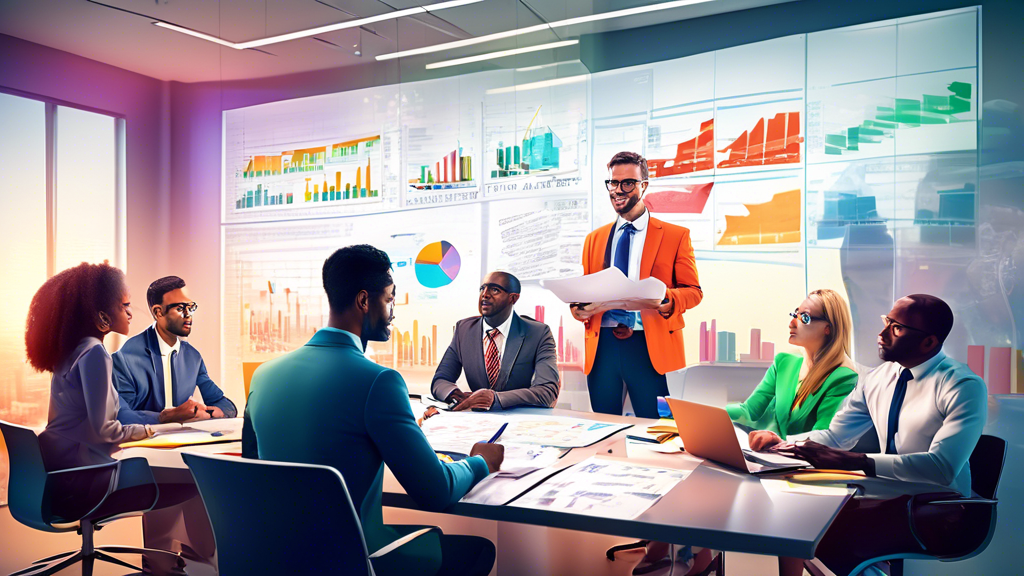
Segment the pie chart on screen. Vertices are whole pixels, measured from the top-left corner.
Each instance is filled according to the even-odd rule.
[[[419,253],[415,262],[415,274],[420,284],[428,288],[439,288],[450,284],[458,275],[461,265],[461,259],[457,250],[448,241],[438,241],[425,246]]]

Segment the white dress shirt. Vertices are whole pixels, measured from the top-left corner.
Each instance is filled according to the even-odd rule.
[[[495,344],[498,350],[499,358],[499,363],[503,355],[505,345],[512,321],[512,319],[515,314],[514,311],[502,324],[497,327],[489,325],[485,318],[481,323],[483,335],[482,339],[485,362],[488,343],[487,332],[493,328],[497,328],[501,334],[494,336]]]
[[[172,385],[173,380],[172,376],[171,359],[171,353],[176,352],[180,354],[180,340],[176,336],[174,346],[168,346],[157,330],[157,338],[160,350],[163,370],[163,380],[165,399],[165,408],[174,408],[175,406]],[[156,325],[153,324],[154,330]]]
[[[632,224],[636,229],[632,237],[630,247],[627,278],[633,281],[640,281],[640,269],[646,235],[649,226],[650,212],[646,209]],[[625,231],[621,229],[625,223],[629,222],[620,215],[616,219],[613,230],[610,266],[614,266],[614,257],[618,243]],[[602,327],[616,327],[618,323],[606,315],[602,320]],[[639,313],[635,314],[634,330],[643,330],[642,324]]]
[[[984,381],[963,364],[947,357],[941,350],[937,355],[910,370],[914,378],[907,383],[906,394],[899,415],[898,431],[894,439],[898,454],[868,454],[874,460],[876,476],[915,482],[924,482],[948,486],[966,496],[971,495],[971,475],[968,461],[984,428],[987,416],[987,389]],[[856,387],[844,401],[827,430],[819,430],[795,436],[791,439],[805,438],[835,448],[847,450],[853,447],[864,433],[874,425],[881,448],[885,449],[889,412],[897,381],[903,367],[895,362],[887,362],[861,376]]]

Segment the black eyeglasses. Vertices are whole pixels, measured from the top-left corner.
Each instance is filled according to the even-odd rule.
[[[509,293],[509,291],[503,287],[499,285],[491,283],[492,284],[485,284],[480,286],[479,290],[480,294],[485,292],[493,297],[497,296],[503,293]]]
[[[921,329],[906,325],[896,321],[885,315],[881,315],[884,325],[883,331],[884,330],[889,328],[894,336],[899,337],[903,335],[907,330],[918,331],[916,332],[926,333],[926,331]]]
[[[813,321],[823,321],[827,323],[828,321],[826,318],[813,316],[806,312],[792,312],[788,314],[795,319],[799,319],[801,323],[805,325],[809,325]]]
[[[175,303],[164,306],[165,313],[175,309],[180,315],[184,316],[188,315],[190,316],[194,314],[199,306],[194,302],[189,303],[184,302],[180,303]]]
[[[627,179],[623,180],[605,180],[606,187],[609,192],[613,191],[617,189],[624,193],[632,192],[640,181],[635,179]]]

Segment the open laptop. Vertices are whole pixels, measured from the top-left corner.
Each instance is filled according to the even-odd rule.
[[[784,471],[810,467],[808,462],[774,454],[758,453],[741,447],[736,430],[726,410],[720,408],[673,398],[666,398],[676,423],[685,451],[699,457],[709,459],[752,474]]]

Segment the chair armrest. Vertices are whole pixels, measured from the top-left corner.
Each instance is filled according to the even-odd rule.
[[[369,558],[377,558],[385,555],[393,551],[419,537],[433,531],[440,531],[439,527],[428,527],[412,532],[391,542],[370,555]]]
[[[46,482],[44,489],[44,502],[50,503],[54,500],[53,493],[68,489],[68,486],[86,487],[80,497],[83,504],[83,509],[64,510],[63,512],[73,512],[70,517],[54,516],[68,522],[75,522],[86,517],[100,507],[116,486],[121,462],[115,461],[107,463],[66,469],[47,473]],[[76,477],[85,479],[75,483]]]
[[[119,461],[115,461],[111,462],[94,465],[72,468],[49,472],[47,474],[48,477],[57,477],[58,475],[72,473],[85,472],[110,468],[111,469],[116,469],[120,463]]]

